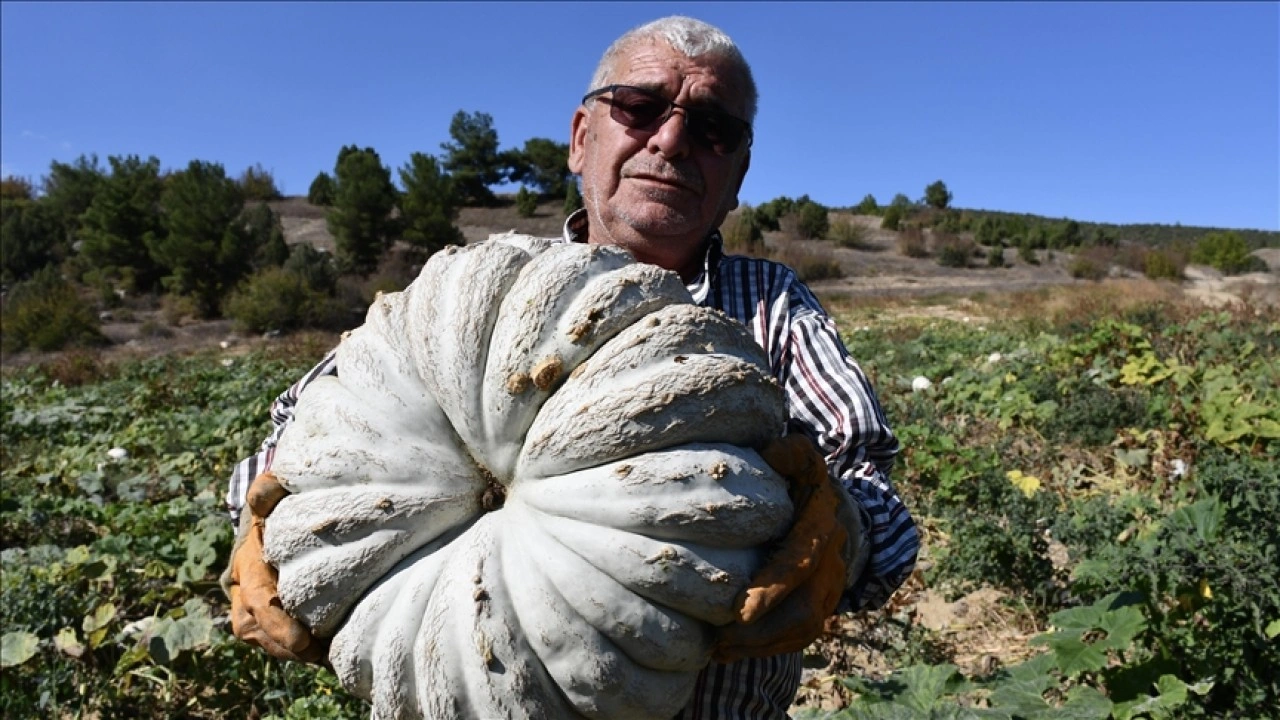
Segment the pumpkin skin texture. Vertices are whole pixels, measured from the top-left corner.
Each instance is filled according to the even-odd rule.
[[[266,522],[263,554],[279,571],[279,595],[286,610],[331,642],[329,659],[344,688],[372,702],[374,718],[671,718],[689,699],[698,672],[709,662],[714,628],[733,621],[733,602],[762,560],[760,548],[785,532],[793,513],[785,482],[753,451],[781,432],[786,418],[782,392],[767,370],[767,359],[746,329],[717,311],[696,307],[675,274],[633,260],[626,251],[508,235],[436,253],[406,291],[379,296],[361,326],[344,337],[336,352],[340,375],[318,378],[304,391],[276,448],[271,470],[289,491]]]

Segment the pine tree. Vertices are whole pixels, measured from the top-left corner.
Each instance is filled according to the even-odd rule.
[[[522,217],[527,218],[532,217],[536,214],[538,203],[538,198],[537,194],[528,190],[528,188],[521,186],[515,197],[515,204],[518,214]]]
[[[201,314],[206,317],[216,316],[222,296],[251,271],[257,245],[241,218],[245,195],[239,183],[228,177],[220,164],[193,160],[185,170],[170,177],[162,197],[163,221],[166,233],[153,238],[149,243],[152,255],[170,274],[163,280],[168,290],[194,298]]]
[[[366,274],[375,269],[382,254],[389,245],[391,224],[389,215],[397,200],[396,191],[390,180],[390,171],[382,165],[380,158],[372,148],[360,149],[353,145],[341,148],[335,167],[335,188],[333,205],[326,214],[327,226],[335,241],[339,266],[344,271]]]
[[[498,135],[493,126],[492,116],[482,112],[470,113],[460,110],[452,118],[449,133],[454,142],[440,144],[446,154],[443,163],[444,169],[450,173],[465,204],[492,205],[496,198],[488,186],[502,182],[504,178],[503,167],[504,161],[499,151]]]
[[[415,152],[410,155],[409,162],[398,172],[404,191],[399,200],[402,229],[402,239],[425,251],[427,257],[449,245],[461,245],[465,242],[462,234],[453,223],[457,216],[457,195],[452,178],[442,172],[438,162],[433,156]]]
[[[925,189],[925,203],[933,208],[941,210],[947,208],[952,199],[952,193],[949,192],[945,184],[941,179],[929,185]]]
[[[313,205],[328,207],[333,204],[334,194],[334,187],[333,178],[327,173],[322,171],[316,177],[311,184],[308,191],[308,202]]]
[[[286,243],[281,218],[264,202],[258,202],[245,208],[240,219],[251,239],[252,244],[256,247],[253,263],[254,269],[280,266],[288,259],[290,252]]]
[[[566,191],[566,185],[571,177],[567,166],[569,150],[568,144],[558,142],[545,138],[531,138],[525,142],[522,150],[503,153],[507,170],[507,179],[512,182],[529,184],[536,188],[543,196],[562,196]]]
[[[160,164],[158,158],[150,157],[145,162],[135,155],[123,157],[108,157],[112,172],[102,180],[89,206],[83,214],[80,232],[82,256],[102,278],[116,277],[125,290],[149,291],[158,286],[163,269],[152,258],[149,248],[164,233],[159,212],[163,184],[159,172]]]

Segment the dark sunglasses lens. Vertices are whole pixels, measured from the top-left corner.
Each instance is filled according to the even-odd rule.
[[[646,129],[670,108],[670,103],[662,98],[635,88],[618,88],[613,92],[611,100],[611,114],[614,120],[632,129]]]
[[[735,119],[714,111],[692,111],[688,113],[688,128],[692,136],[703,145],[721,154],[729,154],[737,149],[743,137],[744,129]]]

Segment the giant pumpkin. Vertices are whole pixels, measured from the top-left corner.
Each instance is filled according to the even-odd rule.
[[[275,454],[272,470],[292,494],[281,501],[265,525],[265,554],[279,570],[279,593],[286,609],[323,637],[332,637],[330,660],[344,687],[373,703],[374,718],[671,718],[690,697],[697,673],[709,660],[714,627],[731,622],[733,602],[761,561],[760,547],[784,532],[792,511],[785,484],[753,451],[784,428],[784,401],[762,352],[745,328],[717,311],[696,307],[676,275],[633,260],[625,251],[509,235],[435,254],[406,291],[379,296],[362,326],[345,336],[337,350],[338,376],[319,378],[303,393]]]

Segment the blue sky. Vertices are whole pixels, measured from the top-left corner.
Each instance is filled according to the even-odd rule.
[[[83,154],[157,156],[166,168],[181,168],[194,159],[221,162],[233,176],[256,163],[272,170],[286,194],[304,194],[318,171],[330,171],[341,145],[372,146],[391,169],[402,167],[412,152],[438,153],[457,110],[489,112],[505,149],[537,136],[566,141],[571,115],[606,44],[630,27],[666,14],[689,14],[720,26],[738,42],[752,66],[762,94],[751,168],[741,194],[746,203],[804,194],[831,206],[853,205],[870,192],[884,205],[898,192],[918,199],[926,185],[941,178],[954,194],[953,205],[1113,223],[1155,223],[1280,230],[1280,3],[383,3],[2,3],[0,9],[0,160],[3,172],[39,179],[53,160],[68,162]]]

